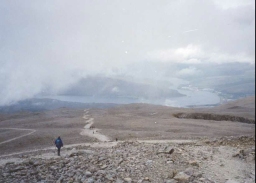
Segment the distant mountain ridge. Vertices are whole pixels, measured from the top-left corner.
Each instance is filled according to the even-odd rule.
[[[145,83],[137,83],[132,81],[128,81],[120,79],[111,78],[105,77],[96,76],[84,78],[80,80],[68,89],[60,93],[60,95],[84,96],[109,97],[118,97],[141,98],[149,99],[164,98],[181,97],[185,95],[180,93],[176,90],[170,89],[168,85],[162,86],[156,86],[151,84]]]
[[[76,109],[95,108],[107,108],[111,107],[118,106],[118,104],[108,103],[86,103],[72,102],[62,101],[54,99],[45,99],[47,98],[41,99],[37,98],[33,98],[31,99],[23,100],[11,105],[5,106],[0,106],[0,113],[11,113],[25,111],[37,112],[40,111],[51,110],[61,108],[71,108]]]

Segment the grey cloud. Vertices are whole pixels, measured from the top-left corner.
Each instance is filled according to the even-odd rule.
[[[114,0],[110,1],[99,0],[91,1],[69,1],[65,0],[47,1],[1,1],[0,10],[0,89],[1,96],[0,105],[31,97],[48,88],[54,93],[68,87],[82,77],[95,74],[143,77],[153,72],[155,77],[163,78],[170,73],[165,70],[165,66],[157,56],[150,61],[147,53],[154,53],[159,51],[174,50],[192,45],[200,47],[203,51],[203,55],[191,58],[184,57],[191,62],[205,62],[214,53],[218,53],[219,58],[215,61],[221,63],[225,60],[242,62],[246,61],[255,64],[255,45],[255,10],[251,5],[252,0],[245,3],[236,0],[236,6],[232,6],[228,0],[220,7],[216,1],[194,0],[189,1],[181,0],[170,1],[166,0],[157,1],[153,0],[129,1]],[[176,64],[179,57],[166,54],[176,63],[168,68],[174,73],[178,72]],[[156,63],[152,66],[149,66],[152,60]],[[189,32],[183,33],[189,30],[198,30]],[[137,69],[132,70],[131,66]]]

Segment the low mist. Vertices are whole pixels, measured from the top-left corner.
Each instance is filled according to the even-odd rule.
[[[23,2],[3,1],[0,6],[0,106],[15,104],[19,101],[35,97],[63,95],[105,97],[128,97],[137,99],[141,102],[153,99],[162,100],[172,105],[172,97],[190,96],[186,92],[182,93],[180,89],[188,87],[195,87],[200,90],[211,89],[222,94],[221,97],[232,98],[237,98],[255,94],[255,1],[251,0],[230,2],[213,0],[169,1],[165,0],[155,1],[117,1],[65,1],[44,1],[40,2],[30,1]]]

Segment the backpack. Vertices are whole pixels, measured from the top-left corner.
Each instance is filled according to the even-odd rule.
[[[58,139],[56,141],[56,146],[61,146],[61,141],[62,140]]]

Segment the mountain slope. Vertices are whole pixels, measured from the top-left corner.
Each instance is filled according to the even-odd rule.
[[[65,91],[62,92],[61,95],[85,96],[110,97],[119,97],[142,98],[149,99],[160,98],[167,98],[185,96],[174,89],[169,89],[169,85],[163,86],[158,86],[146,83],[140,83],[118,79],[103,77],[97,77],[90,77],[84,78],[75,84]]]

